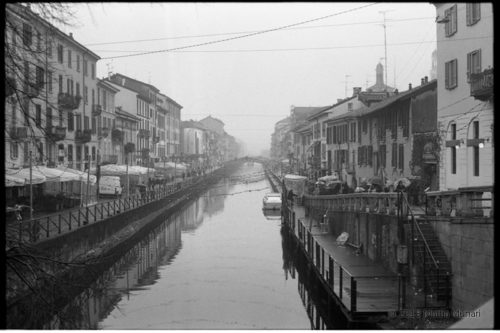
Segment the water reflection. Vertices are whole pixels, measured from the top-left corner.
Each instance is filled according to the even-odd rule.
[[[230,190],[231,186],[230,182],[224,181],[216,187],[211,189],[168,219],[156,228],[124,255],[99,277],[95,283],[87,290],[78,296],[68,305],[51,322],[46,324],[44,329],[96,329],[100,328],[98,324],[102,318],[106,318],[117,305],[123,297],[129,300],[134,291],[144,290],[146,286],[154,285],[160,276],[158,268],[170,264],[181,249],[181,231],[192,231],[199,227],[203,221],[204,216],[213,216],[223,210],[225,197],[219,194],[226,193]]]
[[[310,285],[301,274],[301,267],[289,239],[281,235],[281,221],[279,216],[268,216],[262,213],[262,198],[270,186],[263,177],[261,165],[244,166],[238,175],[223,181],[162,223],[111,267],[85,292],[80,295],[55,319],[44,328],[56,329],[228,329],[302,329],[335,327],[322,318],[317,326],[310,317],[321,313],[316,306],[316,299],[310,291]]]

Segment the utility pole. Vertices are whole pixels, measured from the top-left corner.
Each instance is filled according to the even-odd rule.
[[[386,33],[386,12],[389,12],[393,10],[386,10],[384,11],[378,11],[383,15],[384,21],[384,22],[382,25],[384,29],[384,40],[385,58],[385,82],[386,86],[388,84],[387,77],[387,52]]]
[[[87,207],[89,202],[90,182],[90,154],[88,154],[87,157],[88,164],[87,175],[87,185],[86,198],[85,202]]]

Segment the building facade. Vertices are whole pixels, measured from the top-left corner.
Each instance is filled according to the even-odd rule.
[[[5,57],[7,86],[5,104],[7,129],[5,138],[6,160],[6,167],[21,167],[29,165],[30,157],[32,164],[41,164],[49,166],[63,165],[82,170],[86,167],[85,162],[90,160],[91,164],[97,163],[98,138],[96,128],[97,121],[92,112],[97,100],[96,64],[100,57],[76,41],[71,33],[67,35],[33,12],[30,7],[17,4],[7,4],[6,9],[6,50]]]
[[[440,189],[443,190],[477,186],[491,186],[494,182],[493,108],[493,9],[491,3],[435,3],[437,18],[437,75],[439,83],[438,90],[438,119],[441,138]]]

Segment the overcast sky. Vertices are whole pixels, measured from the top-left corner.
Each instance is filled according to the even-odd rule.
[[[428,3],[375,3],[343,3],[75,3],[76,27],[61,29],[67,33],[73,32],[74,38],[104,59],[98,61],[97,71],[100,78],[107,75],[108,69],[150,83],[183,106],[181,120],[199,120],[210,114],[224,121],[227,132],[245,142],[249,153],[256,154],[270,147],[270,139],[275,123],[289,115],[290,106],[324,106],[334,104],[338,98],[346,98],[346,81],[348,97],[352,95],[352,88],[358,86],[364,89],[375,83],[375,67],[380,60],[384,64],[384,45],[383,10],[386,17],[388,84],[402,91],[407,90],[409,81],[418,86],[422,77],[430,76],[431,54],[436,46],[435,7]],[[145,52],[165,50],[226,39],[290,25],[294,26],[242,38],[168,52],[159,52],[131,57],[111,58]],[[294,24],[315,20],[298,26]]]

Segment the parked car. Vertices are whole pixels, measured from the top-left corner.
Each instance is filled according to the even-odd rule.
[[[99,181],[99,194],[101,195],[105,195],[120,196],[122,193],[122,189],[121,185],[120,178],[119,176],[101,176],[100,180]]]
[[[263,201],[263,209],[272,209],[272,210],[276,209],[281,209],[282,202],[281,197],[281,193],[268,193],[264,196]]]

